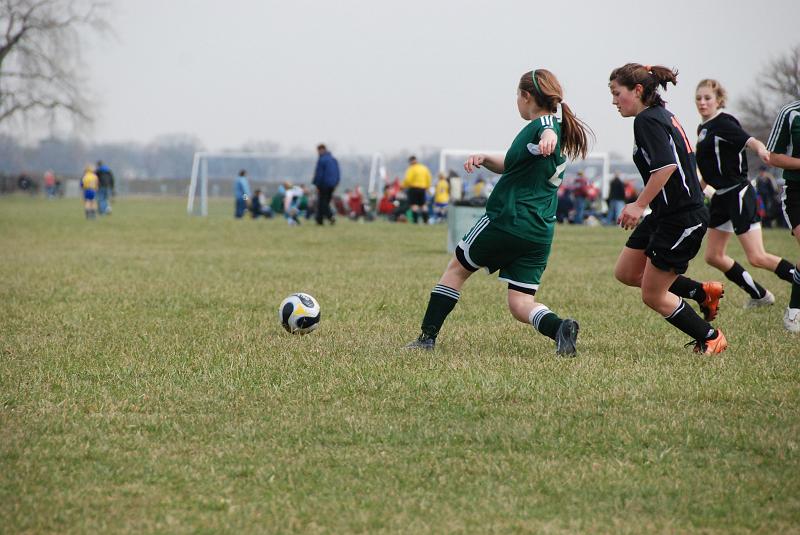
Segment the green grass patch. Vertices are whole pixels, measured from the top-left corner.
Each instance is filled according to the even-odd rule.
[[[416,335],[429,293],[447,262],[445,227],[341,221],[334,227],[288,227],[283,220],[233,221],[231,201],[212,203],[208,219],[186,217],[183,201],[119,199],[113,216],[85,222],[79,201],[0,197],[0,532],[539,533],[800,533],[800,365],[800,338],[783,330],[781,317],[791,288],[772,274],[752,269],[753,276],[777,295],[775,307],[743,311],[744,292],[728,284],[719,321],[731,345],[721,357],[698,357],[682,347],[687,339],[641,303],[638,292],[613,281],[613,264],[628,234],[617,228],[560,227],[538,298],[560,314],[581,321],[578,359],[556,359],[552,342],[509,317],[502,283],[479,272],[469,281],[432,354],[408,354],[398,349]],[[279,325],[276,307],[287,294],[305,290],[320,301],[323,317],[319,330],[306,337],[289,336]],[[786,230],[766,230],[767,250],[793,260],[798,246]],[[697,258],[688,273],[699,280],[724,277]],[[730,253],[744,264],[742,250],[732,242]]]

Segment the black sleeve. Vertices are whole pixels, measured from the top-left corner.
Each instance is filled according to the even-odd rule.
[[[716,135],[734,146],[737,151],[741,151],[745,147],[746,143],[751,136],[743,129],[738,121],[734,117],[727,114],[723,114],[719,118]]]
[[[637,145],[645,152],[650,171],[652,172],[670,165],[678,165],[673,148],[670,142],[671,138],[665,127],[655,118],[648,115],[639,114],[634,121],[634,135]]]

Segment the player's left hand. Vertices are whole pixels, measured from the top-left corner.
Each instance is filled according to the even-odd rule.
[[[547,156],[551,155],[554,151],[557,143],[557,136],[552,129],[548,128],[543,133],[540,139],[539,148],[542,156]]]
[[[624,230],[632,230],[637,226],[645,210],[639,206],[634,202],[625,205],[617,222]]]

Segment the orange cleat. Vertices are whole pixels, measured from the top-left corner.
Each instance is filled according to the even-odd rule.
[[[704,300],[700,305],[700,309],[702,312],[705,320],[709,322],[714,320],[718,315],[720,300],[724,295],[723,283],[713,281],[703,282],[702,287],[706,296]]]
[[[713,339],[701,341],[697,341],[693,350],[693,352],[705,355],[712,355],[722,353],[728,346],[726,338],[721,330],[717,329],[717,336]]]

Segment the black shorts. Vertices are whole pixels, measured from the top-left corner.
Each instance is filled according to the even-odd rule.
[[[709,223],[709,228],[727,232],[733,232],[737,235],[743,234],[754,228],[759,228],[761,219],[757,212],[757,201],[755,189],[748,184],[741,188],[721,194],[715,194],[711,199],[709,210],[710,214]]]
[[[781,198],[782,208],[786,218],[789,222],[791,231],[800,224],[800,182],[796,181],[787,181],[783,188],[783,190]]]
[[[426,204],[426,190],[423,188],[409,188],[407,192],[407,197],[409,205],[415,205],[422,206]]]
[[[678,274],[686,273],[689,261],[695,257],[699,250],[708,226],[709,217],[707,209],[703,207],[692,211],[678,213],[656,219],[651,213],[645,217],[632,233],[625,246],[632,249],[643,250],[654,266],[665,271],[673,271]]]

